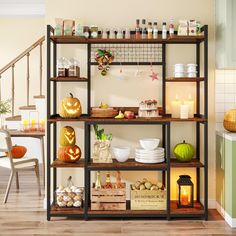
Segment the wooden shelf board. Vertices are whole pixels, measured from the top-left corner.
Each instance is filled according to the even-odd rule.
[[[63,118],[56,114],[57,115],[53,115],[47,120],[50,122],[87,122],[91,124],[118,124],[161,124],[169,122],[203,122],[207,121],[207,119],[203,117],[196,117],[187,119],[173,118],[167,116],[167,117],[147,118],[125,119],[105,118],[96,118],[90,117],[86,115],[83,115],[79,118]]]
[[[204,39],[204,35],[196,36],[181,36],[175,35],[171,37],[170,36],[166,39],[162,39],[160,35],[158,39],[137,39],[133,38],[129,39],[104,39],[100,38],[92,39],[88,39],[78,36],[50,36],[51,40],[57,43],[66,43],[91,44],[108,43],[112,44],[113,43],[148,43],[168,43],[195,43],[202,42]]]
[[[56,204],[55,204],[51,205],[51,207],[50,214],[55,215],[79,215],[79,213],[82,217],[84,214],[84,210],[83,208],[67,207],[60,207]]]
[[[102,169],[107,170],[113,170],[111,169],[118,170],[165,170],[167,169],[167,165],[165,162],[161,163],[153,164],[146,164],[137,162],[133,159],[128,159],[128,161],[124,162],[118,162],[117,160],[113,159],[113,163],[92,163],[92,162],[88,164],[88,169],[93,170],[98,170]]]
[[[199,161],[201,160],[195,159],[194,159],[189,162],[179,162],[177,159],[171,158],[171,167],[176,168],[181,168],[186,167],[186,168],[190,167],[191,169],[191,167],[195,168],[197,167],[201,168],[199,167],[204,167],[204,165]]]
[[[197,215],[195,216],[199,215],[203,215],[204,213],[204,208],[202,204],[198,202],[194,202],[194,207],[192,208],[178,208],[177,203],[177,201],[171,201],[170,205],[171,209],[171,215],[179,216],[183,215],[181,216],[185,217],[183,216],[194,215],[192,216]]]
[[[54,114],[56,115],[51,115],[49,119],[47,120],[50,122],[54,122],[52,123],[57,122],[82,122],[86,121],[88,116],[86,115],[82,115],[78,118],[64,118],[60,117],[60,115],[58,114]]]
[[[77,168],[81,167],[82,169],[84,166],[84,159],[80,159],[80,160],[74,163],[67,163],[57,159],[55,160],[54,160],[50,166],[54,168],[68,168],[70,167]]]
[[[50,78],[50,81],[61,82],[87,82],[88,80],[87,78],[81,77],[80,78],[76,77],[54,77]]]
[[[178,78],[174,77],[168,77],[170,78],[166,78],[166,82],[197,82],[204,81],[204,77],[196,77],[192,78],[186,77],[182,77]]]

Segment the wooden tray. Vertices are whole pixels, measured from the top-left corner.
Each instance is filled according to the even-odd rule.
[[[118,110],[114,108],[110,107],[112,108],[105,108],[93,107],[91,110],[91,117],[102,118],[112,118],[116,116],[117,114],[118,116]]]

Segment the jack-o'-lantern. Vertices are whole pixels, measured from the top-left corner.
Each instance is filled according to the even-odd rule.
[[[60,133],[60,145],[63,146],[71,146],[75,145],[76,140],[75,133],[74,129],[72,127],[68,126],[65,126],[61,128]]]
[[[62,147],[59,147],[58,154],[58,159],[65,162],[75,162],[79,160],[81,156],[81,152],[80,148],[76,145],[72,146]]]
[[[79,99],[73,97],[73,94],[70,93],[70,97],[67,97],[62,100],[60,104],[59,111],[59,115],[64,118],[77,118],[81,116],[82,110],[81,105]]]

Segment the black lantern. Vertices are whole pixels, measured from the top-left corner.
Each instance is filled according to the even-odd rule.
[[[178,181],[177,179],[178,189],[178,207],[181,208],[192,208],[193,206],[194,200],[193,202],[194,194],[194,188],[192,180],[191,182],[191,177],[188,175],[180,175]]]

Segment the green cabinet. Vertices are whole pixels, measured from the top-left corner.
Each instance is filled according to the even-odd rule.
[[[232,226],[236,227],[236,133],[221,132],[217,132],[216,141],[216,195],[217,207],[220,212],[224,215],[226,221]]]

